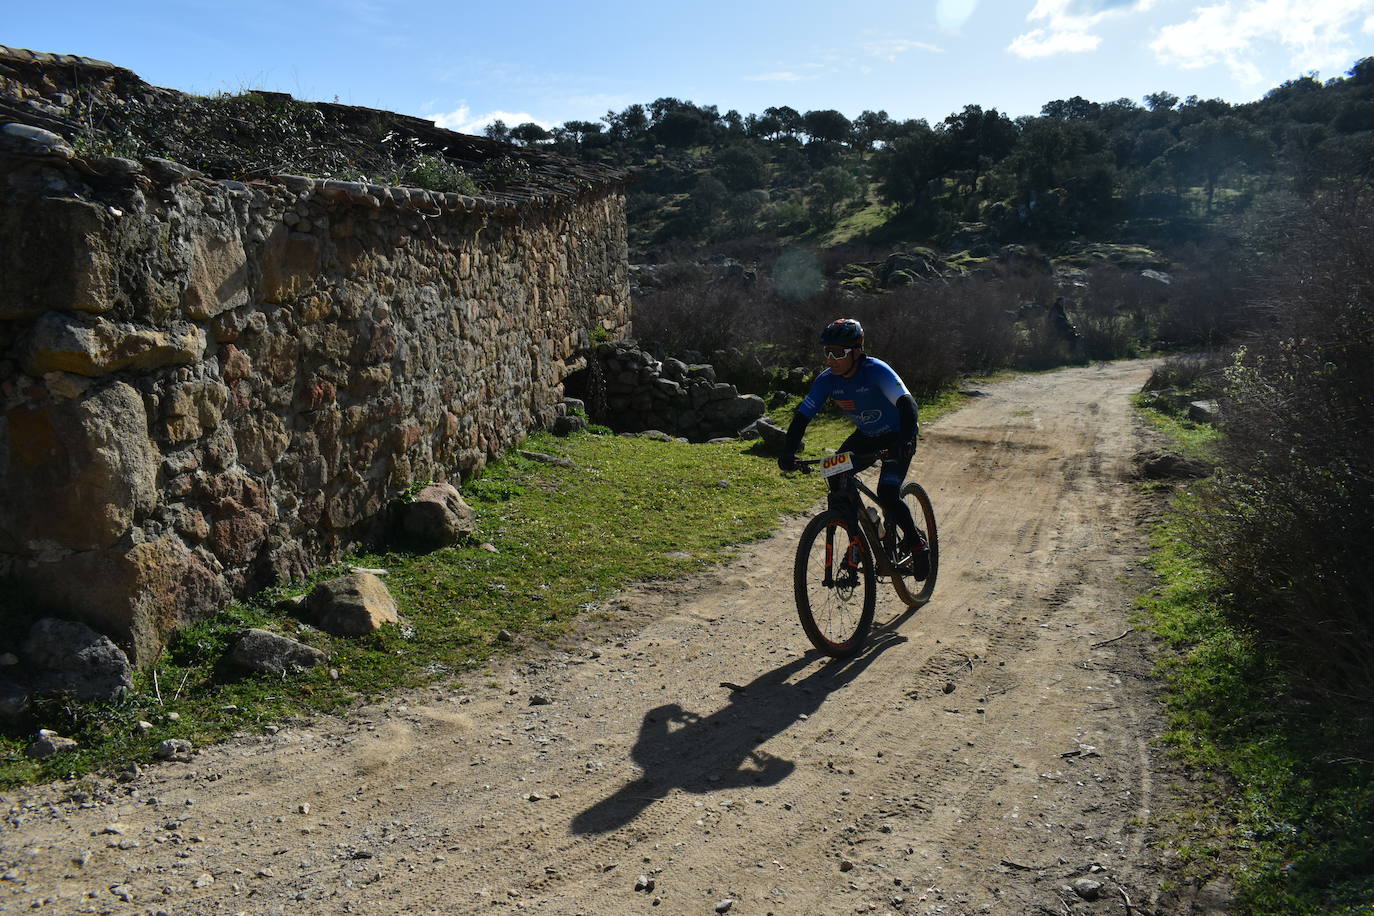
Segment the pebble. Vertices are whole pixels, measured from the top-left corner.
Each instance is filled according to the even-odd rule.
[[[194,748],[191,742],[185,739],[166,739],[161,742],[156,750],[154,755],[157,759],[169,761],[185,761],[190,759]]]
[[[735,900],[726,898],[718,902],[715,907],[715,912],[724,914],[732,908]]]
[[[1097,900],[1101,895],[1103,883],[1087,878],[1080,878],[1073,882],[1072,887],[1075,893],[1084,900],[1091,901]]]
[[[203,873],[195,879],[193,883],[196,888],[204,888],[214,883],[214,877],[208,873]]]
[[[645,875],[640,875],[637,880],[635,886],[636,891],[650,892],[654,890],[655,886],[655,880]]]

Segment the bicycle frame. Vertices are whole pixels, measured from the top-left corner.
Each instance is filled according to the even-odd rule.
[[[846,481],[841,485],[840,493],[852,497],[851,504],[839,510],[856,515],[857,529],[864,541],[864,545],[875,558],[880,575],[893,576],[893,570],[877,529],[871,518],[860,495],[865,496],[882,512],[881,505],[875,492],[859,479],[857,472],[846,472]],[[797,463],[804,470],[810,473],[812,466],[818,461],[804,460]],[[868,460],[879,457],[876,455],[855,455],[856,459]]]
[[[858,535],[863,539],[864,547],[873,559],[878,575],[887,577],[901,600],[911,605],[917,597],[907,586],[906,578],[895,570],[877,529],[861,496],[866,496],[871,504],[882,514],[882,508],[876,493],[863,482],[856,471],[846,473],[847,481],[841,486],[841,492],[852,496],[851,505],[840,511],[854,513]],[[819,461],[805,460],[797,462],[808,474]],[[855,454],[854,460],[867,462],[878,459],[880,455]],[[833,549],[828,542],[827,550]]]

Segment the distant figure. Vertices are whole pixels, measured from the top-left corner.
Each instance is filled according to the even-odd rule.
[[[1072,345],[1076,345],[1079,341],[1081,336],[1077,329],[1067,314],[1064,296],[1058,296],[1049,312],[1050,321],[1059,336]]]

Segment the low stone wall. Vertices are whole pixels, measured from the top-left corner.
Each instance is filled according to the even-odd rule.
[[[742,430],[765,413],[764,400],[757,395],[740,395],[734,385],[717,381],[712,365],[689,365],[677,359],[658,360],[631,341],[599,343],[595,352],[597,366],[587,376],[586,393],[593,418],[620,432],[656,430],[696,441],[738,437]]]
[[[268,583],[299,577],[378,534],[392,499],[414,483],[471,474],[537,426],[551,424],[562,411],[564,377],[579,367],[593,328],[621,335],[630,319],[623,188],[617,179],[581,183],[573,193],[474,197],[287,176],[254,182],[212,181],[166,160],[81,159],[58,137],[8,124],[0,149],[0,575],[24,584],[56,613],[85,620],[125,644],[140,663],[152,658],[172,630]]]

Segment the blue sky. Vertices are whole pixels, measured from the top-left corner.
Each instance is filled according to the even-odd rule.
[[[1079,95],[1100,102],[1160,91],[1240,102],[1255,99],[1280,82],[1315,70],[1323,79],[1343,74],[1358,58],[1374,55],[1374,0],[849,0],[743,0],[687,4],[593,0],[509,0],[505,3],[372,0],[120,2],[73,0],[56,7],[15,1],[6,14],[0,44],[101,58],[129,68],[152,84],[200,93],[258,88],[288,92],[306,100],[334,100],[432,118],[448,128],[476,131],[495,116],[512,125],[530,119],[549,126],[571,119],[596,120],[610,110],[668,95],[746,114],[779,104],[805,110],[836,108],[852,118],[865,109],[885,110],[896,119],[920,117],[934,122],[970,103],[1016,115],[1037,113],[1045,101]]]

